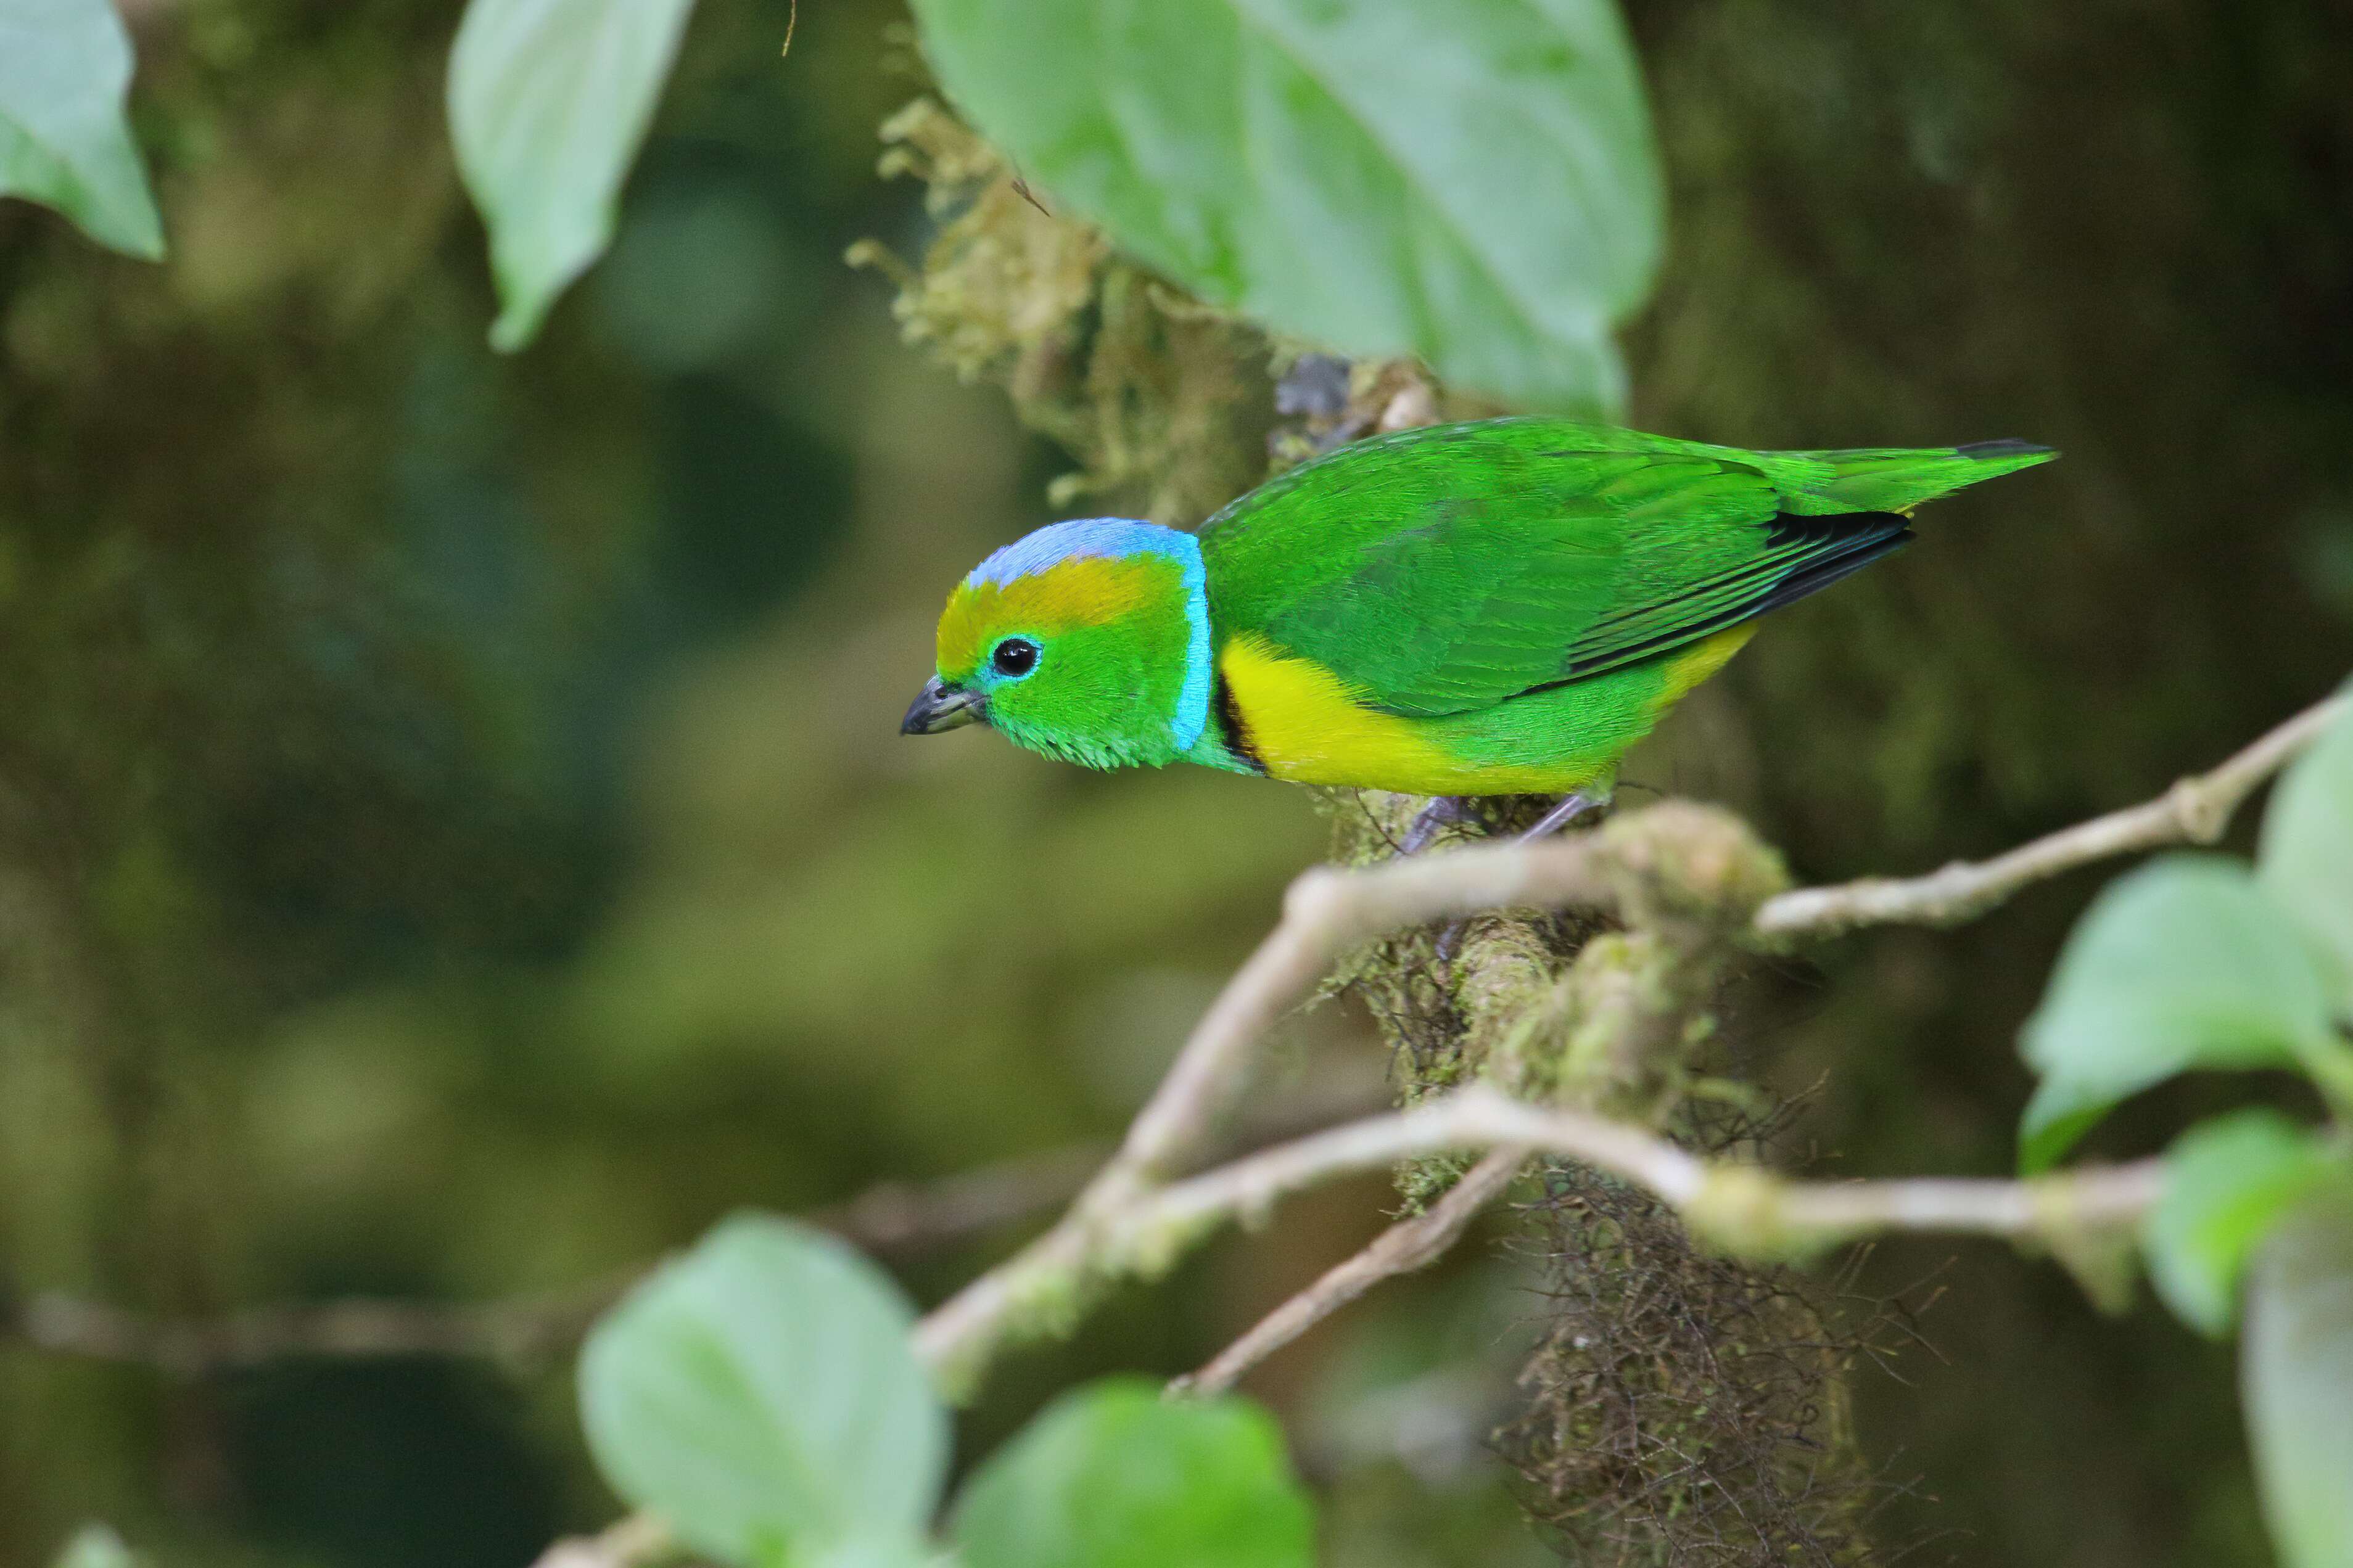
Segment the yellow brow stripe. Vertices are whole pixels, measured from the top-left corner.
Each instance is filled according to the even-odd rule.
[[[1075,627],[1104,624],[1145,605],[1155,590],[1155,574],[1175,572],[1174,563],[1142,553],[1120,558],[1075,557],[1002,584],[988,581],[962,583],[952,592],[938,629],[937,665],[943,675],[968,671],[979,664],[983,641],[1019,630],[1048,637]]]

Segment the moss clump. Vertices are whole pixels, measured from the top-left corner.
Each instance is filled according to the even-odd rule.
[[[894,310],[908,342],[926,347],[966,379],[1001,383],[1023,422],[1070,451],[1080,467],[1055,481],[1050,495],[1057,506],[1092,497],[1166,524],[1193,524],[1264,477],[1274,416],[1270,343],[1262,333],[1198,302],[1114,253],[1095,228],[1048,208],[997,153],[932,98],[911,102],[883,125],[882,173],[922,178],[938,230],[916,266],[870,239],[850,247],[850,262],[884,270],[899,287]]]
[[[1882,1560],[1865,1528],[1872,1507],[1892,1489],[1863,1460],[1854,1444],[1844,1391],[1848,1372],[1860,1358],[1882,1355],[1897,1336],[1897,1319],[1881,1303],[1859,1312],[1838,1280],[1823,1285],[1785,1268],[1755,1267],[1710,1253],[1650,1195],[1589,1172],[1554,1170],[1535,1216],[1546,1240],[1545,1337],[1521,1373],[1526,1409],[1498,1435],[1500,1447],[1524,1477],[1523,1500],[1532,1517],[1552,1529],[1561,1555],[1588,1568],[1687,1563],[1697,1568],[1830,1568]],[[1691,1142],[1723,1150],[1725,1131],[1685,1125]],[[1736,1127],[1730,1142],[1754,1144],[1760,1131]]]

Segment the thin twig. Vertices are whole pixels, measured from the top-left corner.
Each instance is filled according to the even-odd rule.
[[[1170,1393],[1212,1394],[1229,1391],[1252,1368],[1385,1280],[1424,1268],[1449,1251],[1481,1214],[1512,1184],[1527,1160],[1527,1150],[1513,1147],[1492,1151],[1427,1210],[1395,1223],[1357,1254],[1325,1272],[1312,1286],[1288,1300],[1198,1371],[1171,1382]]]
[[[2289,763],[2353,704],[2353,699],[2339,694],[2306,709],[2206,773],[2185,778],[2153,800],[2075,825],[1980,863],[1955,862],[1932,874],[1912,879],[1870,878],[1841,885],[1792,890],[1768,900],[1757,914],[1756,929],[1768,938],[1829,935],[1871,924],[1956,925],[1978,917],[2032,884],[2113,856],[2179,843],[2211,844],[2220,838],[2238,807],[2263,783]]]
[[[363,1300],[253,1309],[206,1321],[158,1319],[57,1291],[33,1292],[7,1314],[0,1331],[34,1349],[56,1354],[138,1363],[185,1376],[237,1369],[290,1357],[491,1356],[522,1358],[551,1353],[575,1342],[598,1312],[626,1287],[627,1279],[613,1279],[582,1289],[471,1305]]]
[[[637,1278],[635,1271],[567,1289],[472,1304],[364,1299],[254,1308],[206,1321],[158,1319],[58,1291],[32,1292],[13,1307],[0,1300],[0,1334],[50,1353],[142,1363],[183,1376],[226,1371],[290,1357],[487,1356],[522,1359],[556,1353],[576,1342],[591,1321]],[[890,1255],[954,1245],[1067,1203],[1103,1158],[1101,1147],[1089,1144],[999,1163],[933,1184],[891,1183],[806,1218],[870,1251]]]
[[[808,1215],[808,1223],[831,1231],[865,1251],[888,1256],[931,1250],[971,1240],[1065,1203],[1082,1189],[1104,1155],[1102,1144],[1085,1143],[1001,1161],[934,1182],[890,1182],[872,1186],[843,1205]]]

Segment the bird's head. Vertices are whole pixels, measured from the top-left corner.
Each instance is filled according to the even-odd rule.
[[[902,733],[927,734],[982,721],[1025,748],[1092,767],[1166,763],[1193,747],[1208,723],[1210,689],[1210,634],[1202,555],[1192,535],[1142,521],[1101,518],[1052,524],[994,552],[953,590],[938,626],[936,672],[904,716]]]

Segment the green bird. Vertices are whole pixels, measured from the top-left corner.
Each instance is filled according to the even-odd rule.
[[[1566,796],[1555,820],[1608,797],[1620,757],[1683,695],[1720,668],[1752,635],[1756,617],[1810,595],[1908,543],[1913,509],[1966,486],[2051,459],[2051,449],[2007,439],[1948,448],[1754,452],[1555,419],[1505,418],[1419,428],[1359,442],[1291,469],[1221,510],[1195,534],[1122,518],[1056,522],[996,552],[954,588],[938,626],[935,673],[906,713],[902,732],[923,735],[981,721],[1024,748],[1096,768],[1189,762],[1240,773],[1447,797],[1541,793]]]

